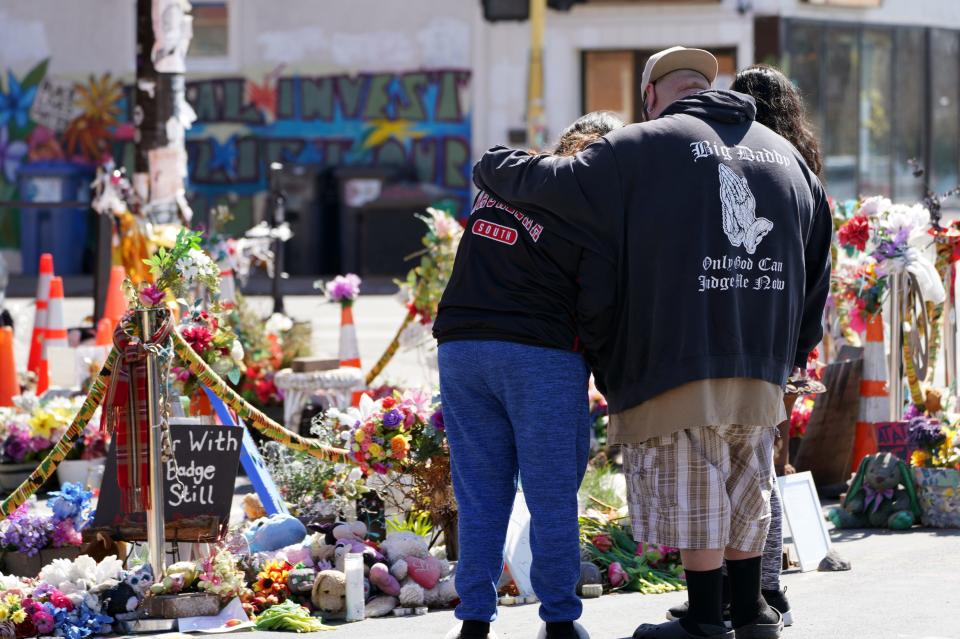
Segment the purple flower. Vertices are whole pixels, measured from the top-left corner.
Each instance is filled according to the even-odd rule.
[[[383,422],[384,426],[389,428],[393,428],[399,425],[402,420],[402,415],[397,409],[393,409],[383,414]]]
[[[917,417],[919,417],[923,415],[922,409],[915,404],[911,403],[905,410],[903,416],[903,420],[910,421]]]
[[[13,463],[19,463],[23,461],[29,451],[28,442],[29,440],[23,437],[18,433],[14,432],[9,435],[3,445],[3,454],[5,459]]]
[[[430,423],[436,430],[441,432],[445,431],[445,425],[443,413],[442,408],[436,410],[430,418]]]
[[[164,299],[165,293],[152,284],[150,284],[139,291],[139,300],[145,307],[155,307]]]
[[[386,474],[389,472],[389,468],[384,464],[380,462],[374,462],[371,466],[372,469],[379,474]]]
[[[938,447],[945,441],[946,435],[943,431],[939,421],[926,417],[921,416],[910,420],[908,424],[907,435],[909,443],[918,448],[925,449],[929,449]]]
[[[329,301],[344,303],[349,303],[355,300],[358,296],[361,283],[361,278],[354,273],[347,273],[349,274],[336,276],[332,281],[326,283],[324,290]]]

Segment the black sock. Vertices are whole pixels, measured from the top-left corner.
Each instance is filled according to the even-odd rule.
[[[486,622],[471,620],[464,620],[462,623],[462,627],[459,635],[460,639],[487,639],[490,627],[490,623]]]
[[[579,639],[576,630],[572,621],[566,621],[564,622],[546,622],[546,635],[547,639]]]
[[[734,627],[738,628],[756,621],[767,623],[774,623],[778,616],[771,610],[762,597],[760,588],[761,574],[761,557],[739,560],[727,560],[726,564],[731,585],[731,616]]]
[[[698,625],[707,625],[722,626],[722,570],[718,568],[710,571],[697,571],[685,570],[689,604],[688,613],[682,618],[680,622],[684,629],[691,634],[699,636],[706,636]]]

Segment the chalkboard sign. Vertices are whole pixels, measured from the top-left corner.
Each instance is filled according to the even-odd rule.
[[[240,455],[243,427],[211,424],[200,424],[190,418],[173,418],[170,425],[175,462],[168,462],[163,475],[165,506],[166,535],[167,541],[214,541],[228,524]],[[146,539],[145,524],[145,513],[120,514],[118,507],[120,502],[117,478],[115,443],[110,448],[106,462],[101,490],[93,523],[85,532],[85,536],[95,536],[96,532],[107,531],[115,540],[140,541]]]
[[[884,422],[876,424],[876,430],[879,452],[889,452],[905,461],[909,461],[910,456],[915,449],[908,441],[907,436],[908,422]]]

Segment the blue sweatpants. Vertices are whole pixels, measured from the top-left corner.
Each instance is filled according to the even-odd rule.
[[[496,586],[502,570],[505,537],[519,478],[531,516],[532,586],[541,602],[540,615],[544,621],[570,621],[578,619],[583,609],[575,591],[580,572],[577,491],[586,468],[589,445],[588,403],[587,394],[588,371],[582,357],[576,353],[508,342],[471,340],[447,342],[438,347],[442,405],[451,454],[452,481],[458,504],[460,557],[456,574],[456,588],[461,601],[454,614],[461,620],[493,621],[496,616]]]

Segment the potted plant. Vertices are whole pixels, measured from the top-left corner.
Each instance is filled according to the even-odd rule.
[[[0,409],[0,492],[8,492],[16,488],[37,466],[63,434],[76,415],[83,401],[82,397],[71,398],[55,397],[41,401],[33,394],[25,394],[16,398],[14,407]]]
[[[955,421],[948,423],[938,419],[921,416],[911,420],[908,429],[908,441],[915,449],[910,459],[921,509],[921,520],[924,525],[939,528],[960,528],[960,432]]]

